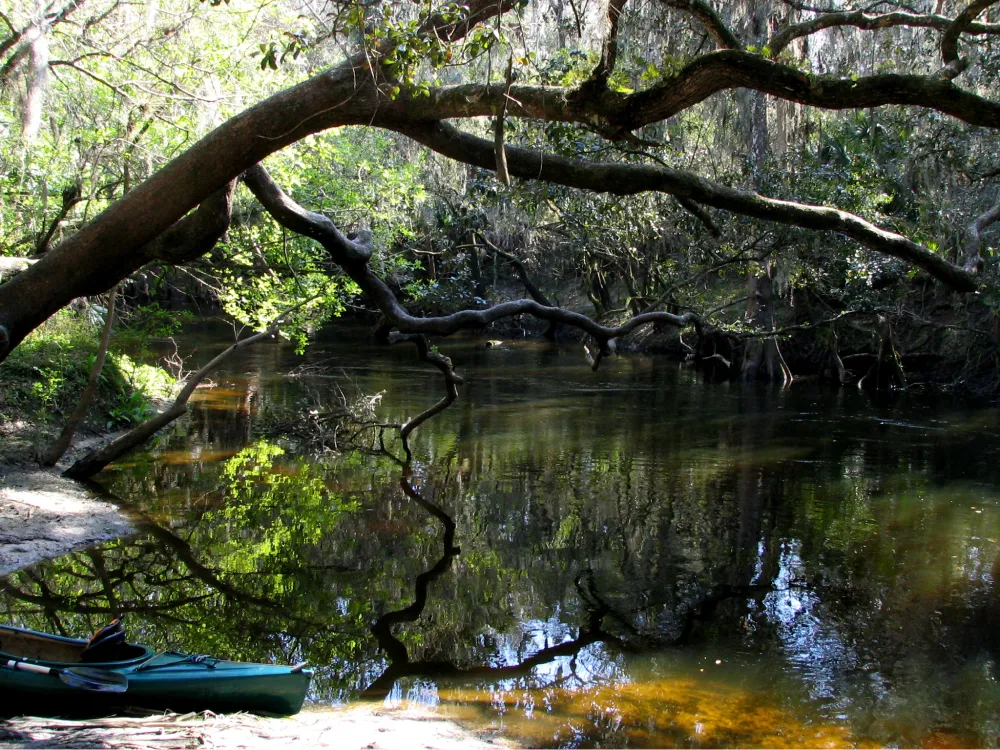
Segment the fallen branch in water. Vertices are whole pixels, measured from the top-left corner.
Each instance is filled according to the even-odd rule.
[[[429,419],[441,412],[453,403],[458,398],[458,391],[457,386],[464,382],[462,378],[454,372],[453,365],[450,359],[432,350],[429,345],[425,336],[417,335],[395,334],[391,339],[392,343],[409,342],[416,345],[419,359],[436,367],[442,372],[444,378],[445,394],[443,398],[424,411],[406,421],[400,428],[400,436],[408,461],[413,457],[408,444],[408,437],[413,430]]]
[[[202,381],[225,360],[237,350],[277,335],[281,324],[290,314],[317,298],[318,295],[301,302],[279,314],[267,329],[242,340],[237,341],[189,377],[180,393],[168,409],[136,426],[128,432],[104,446],[89,453],[74,463],[63,475],[77,480],[90,478],[111,463],[145,442],[158,431],[186,413],[188,400]]]

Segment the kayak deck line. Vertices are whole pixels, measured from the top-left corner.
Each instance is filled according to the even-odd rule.
[[[158,653],[145,662],[131,669],[135,672],[167,668],[183,664],[201,664],[210,669],[215,669],[217,664],[223,660],[209,655],[199,654],[186,654],[183,652],[173,650]],[[152,664],[155,660],[162,656],[168,655],[175,655],[183,657],[183,658],[170,662],[159,664]]]

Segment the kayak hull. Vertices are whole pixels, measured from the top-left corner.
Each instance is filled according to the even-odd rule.
[[[242,711],[287,715],[297,713],[302,707],[311,677],[311,671],[284,666],[229,661],[177,652],[156,653],[145,647],[131,647],[138,649],[131,658],[113,662],[53,661],[42,658],[27,658],[0,650],[0,660],[15,659],[58,669],[81,667],[103,669],[124,674],[128,680],[128,691],[119,694],[94,692],[67,686],[55,675],[42,675],[0,667],[0,711],[8,715],[23,713],[50,715],[103,712],[127,706],[180,711],[202,710],[223,711]],[[52,640],[59,647],[85,646],[86,642],[0,625],[0,647],[4,643],[3,636],[14,632]]]

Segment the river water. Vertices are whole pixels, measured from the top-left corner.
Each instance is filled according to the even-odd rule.
[[[460,338],[440,343],[466,380],[459,402],[413,434],[414,463],[408,474],[390,457],[353,452],[312,456],[264,434],[263,426],[277,412],[307,415],[337,394],[379,396],[378,418],[397,423],[439,399],[442,379],[406,346],[376,347],[364,332],[341,326],[322,333],[304,357],[289,344],[267,343],[232,359],[193,400],[191,415],[166,431],[152,448],[99,475],[101,483],[135,510],[138,534],[35,566],[0,581],[0,620],[48,631],[84,634],[121,610],[134,641],[230,658],[312,664],[317,671],[310,699],[316,706],[362,700],[427,703],[471,726],[489,727],[530,746],[557,747],[995,746],[1000,743],[1000,696],[996,676],[1000,633],[1000,412],[921,394],[878,400],[856,391],[800,384],[787,388],[702,383],[694,372],[659,357],[615,357],[591,373],[580,347],[519,340],[488,348],[480,338]],[[205,320],[178,341],[193,367],[231,342],[231,328]],[[303,363],[313,367],[305,377],[287,377]]]

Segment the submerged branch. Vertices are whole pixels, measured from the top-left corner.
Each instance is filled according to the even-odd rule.
[[[401,342],[413,343],[417,349],[419,359],[436,367],[442,372],[444,380],[445,394],[439,401],[424,411],[406,421],[400,428],[400,436],[408,461],[412,456],[408,443],[408,438],[412,431],[431,418],[443,411],[458,398],[458,386],[464,382],[462,378],[454,372],[453,365],[450,359],[431,349],[424,335],[414,335],[396,334],[389,340],[394,343]]]

